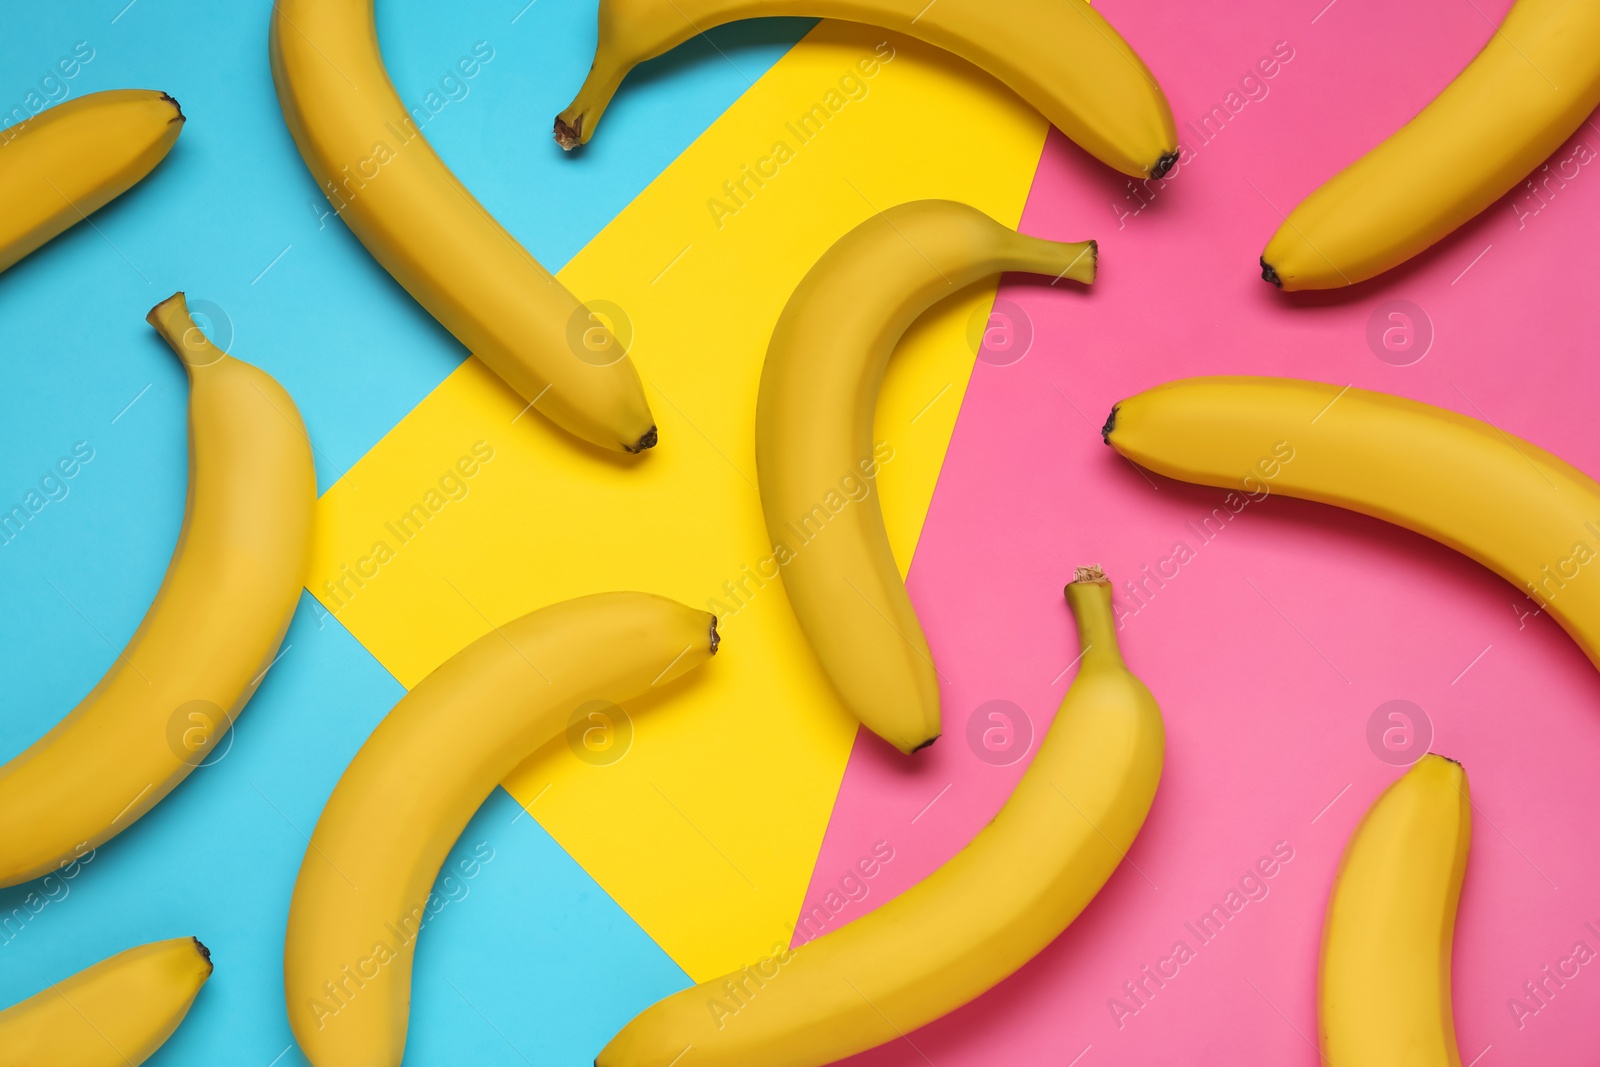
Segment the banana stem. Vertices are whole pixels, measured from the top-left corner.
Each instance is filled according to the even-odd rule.
[[[1065,587],[1065,595],[1079,632],[1081,671],[1093,667],[1110,667],[1121,669],[1125,668],[1116,636],[1116,625],[1112,604],[1112,586],[1099,566],[1076,568],[1073,581]]]
[[[217,363],[227,354],[214,345],[195,322],[189,312],[183,291],[179,291],[152,308],[146,318],[179,357],[187,371]]]
[[[602,74],[601,60],[597,58],[578,93],[569,106],[558,115],[554,124],[554,138],[563,150],[569,151],[586,143],[592,136],[605,109],[620,86],[622,79],[615,64],[607,64]]]
[[[1074,242],[1060,242],[1018,234],[1008,244],[1001,269],[1050,276],[1056,281],[1064,279],[1090,285],[1096,279],[1098,246],[1096,241]]]

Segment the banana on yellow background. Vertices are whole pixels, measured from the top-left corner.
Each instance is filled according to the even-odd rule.
[[[0,133],[0,271],[4,271],[29,253],[115,199],[145,177],[166,155],[183,129],[184,117],[176,100],[162,92],[147,90],[108,90],[68,100]]]
[[[189,378],[189,487],[184,522],[171,563],[151,608],[115,664],[75,709],[32,746],[0,768],[0,886],[18,885],[47,873],[127,828],[175,788],[214,748],[258,687],[276,654],[301,595],[311,548],[311,516],[317,494],[311,447],[293,400],[270,375],[216,348],[192,321],[180,292],[152,309],[148,319],[178,355]]]
[[[981,279],[1007,271],[1022,271],[1089,284],[1096,274],[1095,242],[1063,243],[1021,235],[972,207],[949,200],[921,200],[894,206],[875,214],[839,239],[798,283],[775,326],[763,366],[756,416],[756,461],[763,513],[791,606],[819,662],[846,706],[872,731],[907,754],[933,743],[941,731],[938,673],[891,549],[878,496],[871,491],[881,455],[875,455],[873,419],[885,370],[896,345],[912,322],[936,302]],[[858,500],[853,487],[869,489]]]
[[[797,16],[859,22],[904,34],[961,56],[1006,84],[1091,155],[1119,171],[1139,178],[1161,178],[1178,159],[1177,134],[1167,99],[1143,61],[1108,22],[1083,0],[786,0],[600,0],[599,41],[594,63],[575,100],[555,120],[554,135],[563,148],[572,149],[592,138],[604,110],[630,70],[715,26],[756,17]],[[982,130],[972,132],[981,146]]]
[[[647,588],[717,613],[739,653],[697,679],[692,706],[675,702],[651,714],[649,740],[601,773],[557,747],[521,765],[504,785],[691,979],[702,980],[748,963],[799,910],[859,728],[821,673],[789,606],[762,516],[754,451],[756,403],[765,352],[788,295],[833,242],[884,206],[932,197],[964,201],[1011,227],[1017,224],[1047,131],[1039,114],[947,52],[854,25],[824,20],[813,29],[562,269],[561,277],[580,297],[612,300],[641,326],[633,347],[669,443],[642,463],[608,462],[518,415],[524,405],[476,360],[463,363],[318,501],[312,592],[403,685],[412,686],[465,644],[530,608],[605,589]],[[974,324],[987,321],[994,283],[985,281],[940,302],[908,330],[886,372],[875,417],[877,437],[895,450],[876,484],[895,557],[909,565],[974,363]],[[707,195],[771,149],[774,132],[869,58],[878,59],[868,106],[849,105],[782,172],[720,221],[707,212]],[[462,504],[451,503],[372,577],[374,542],[400,546],[387,526],[409,511],[440,471],[450,471],[475,441],[493,448]],[[983,155],[960,150],[964,132],[983,124],[993,139]],[[717,293],[713,357],[706,328],[706,293]],[[561,522],[549,522],[549,501],[563,501]],[[708,848],[697,826],[734,862]]]
[[[1600,104],[1600,6],[1590,0],[1518,0],[1480,53],[1442,93],[1404,127],[1308,196],[1285,220],[1260,257],[1263,277],[1286,291],[1343,287],[1374,277],[1422,252],[1498,200],[1559,147]]]

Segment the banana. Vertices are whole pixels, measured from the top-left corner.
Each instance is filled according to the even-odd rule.
[[[977,998],[1026,963],[1065,929],[1101,889],[1133,843],[1154,799],[1163,764],[1164,728],[1159,709],[1145,686],[1129,672],[1118,650],[1110,587],[1099,568],[1081,568],[1064,592],[1078,627],[1082,653],[1077,675],[1028,769],[999,813],[963,850],[922,882],[848,925],[731,974],[673,994],[638,1015],[599,1053],[595,1067],[746,1067],[820,1067],[895,1039]]]
[[[1308,196],[1285,220],[1260,257],[1263,278],[1285,290],[1328,289],[1350,285],[1376,276],[1417,255],[1493,204],[1550,156],[1600,104],[1600,6],[1589,0],[1517,0],[1482,51],[1439,95],[1405,126]]]
[[[756,452],[759,488],[766,524],[795,616],[844,704],[869,729],[907,754],[932,743],[940,733],[938,674],[896,565],[876,496],[845,500],[840,485],[871,484],[878,466],[871,435],[877,396],[889,357],[902,334],[926,308],[958,289],[1003,271],[1024,271],[1092,283],[1097,257],[1095,242],[1067,244],[1020,235],[969,206],[940,199],[900,204],[867,220],[836,242],[801,280],[778,319],[763,367],[756,418]]]
[[[468,645],[424,679],[379,724],[346,770],[319,819],[297,880],[290,909],[285,952],[285,988],[290,1023],[301,1049],[316,1067],[398,1067],[406,1039],[415,936],[431,912],[430,891],[446,856],[478,807],[519,762],[568,728],[572,716],[598,702],[625,701],[679,677],[716,653],[716,618],[662,597],[639,593],[606,593],[570,600],[524,615]]]
[[[155,1053],[179,1027],[200,990],[213,971],[210,952],[197,938],[187,937],[138,946],[111,957],[11,1007],[0,1012],[0,1063],[7,1067],[137,1067]]]
[[[177,548],[150,610],[116,662],[78,706],[41,739],[0,769],[0,887],[27,882],[75,859],[125,829],[173,790],[211,750],[250,698],[272,662],[300,597],[307,566],[316,486],[310,445],[293,400],[271,376],[218,350],[194,324],[181,292],[154,307],[147,318],[181,359],[190,382],[188,500]]]
[[[166,155],[183,129],[184,117],[176,100],[163,92],[143,90],[112,90],[90,94],[61,103],[0,132],[0,234],[0,272],[5,270],[34,250],[115,199],[145,177]]]
[[[1600,558],[1600,485],[1556,456],[1484,422],[1409,399],[1348,387],[1269,377],[1208,377],[1174,381],[1120,402],[1102,430],[1107,443],[1132,461],[1168,477],[1255,494],[1270,492],[1333,504],[1405,527],[1464,553],[1514,584],[1558,621],[1596,666],[1600,666],[1600,568],[1582,569]]]
[[[272,71],[284,117],[308,167],[337,213],[385,269],[448,330],[533,407],[570,433],[606,449],[636,453],[655,445],[658,434],[636,368],[608,329],[506,231],[454,176],[420,133],[421,122],[402,103],[387,75],[379,50],[372,0],[278,0],[273,5],[269,44]]]
[[[1464,768],[1452,760],[1428,753],[1378,797],[1352,835],[1343,856],[1327,910],[1321,955],[1318,1007],[1322,1056],[1329,1067],[1460,1067],[1451,1006],[1451,960],[1453,935],[1471,835],[1471,806]]]
[[[755,17],[794,16],[837,19],[880,27],[940,47],[978,66],[1014,90],[1073,141],[1107,165],[1136,178],[1162,178],[1178,160],[1177,134],[1168,101],[1146,65],[1110,24],[1084,0],[800,0],[600,0],[598,53],[577,97],[555,120],[554,136],[565,150],[588,142],[613,95],[631,69],[718,25]]]

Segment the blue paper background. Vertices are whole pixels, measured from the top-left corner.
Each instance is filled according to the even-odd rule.
[[[19,502],[56,460],[84,441],[94,457],[0,552],[0,761],[17,755],[84,696],[133,633],[158,587],[181,525],[186,482],[185,383],[174,358],[142,320],[149,306],[182,288],[216,340],[275,375],[297,400],[315,445],[319,486],[331,485],[466,356],[460,345],[410,300],[331,214],[282,123],[266,59],[270,3],[99,0],[13,8],[0,38],[0,113],[39,97],[130,87],[161,88],[179,99],[189,122],[168,159],[141,185],[0,276],[0,512]],[[282,1006],[281,945],[290,892],[309,832],[345,764],[403,690],[352,637],[305,596],[279,661],[240,720],[232,748],[108,846],[38,913],[16,912],[37,884],[0,892],[0,1007],[135,943],[194,933],[213,949],[218,969],[184,1025],[151,1065],[301,1065]],[[495,56],[426,129],[430,141],[494,215],[547,266],[557,270],[811,26],[799,19],[728,26],[640,69],[608,112],[605,133],[580,154],[564,156],[549,137],[550,121],[580,84],[594,45],[595,0],[479,0],[455,4],[381,0],[377,20],[387,62],[402,99],[418,100],[479,41]],[[496,855],[419,941],[408,1063],[584,1064],[631,1014],[688,979],[508,795],[498,790],[462,838],[458,856],[485,842]],[[71,80],[45,82],[79,41],[95,53]]]

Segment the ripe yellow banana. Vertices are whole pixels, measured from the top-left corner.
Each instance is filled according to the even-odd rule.
[[[1459,763],[1429,753],[1378,797],[1352,835],[1343,856],[1326,915],[1319,980],[1319,1026],[1323,1059],[1331,1067],[1460,1067],[1451,1006],[1452,941],[1471,834],[1471,814],[1467,778]]]
[[[152,606],[116,663],[75,709],[31,747],[0,768],[0,886],[18,885],[47,873],[127,828],[179,784],[214,748],[263,679],[288,626],[305,580],[316,486],[310,445],[294,402],[273,377],[216,349],[190,318],[181,292],[153,308],[148,319],[180,357],[190,382],[188,499],[177,548]]]
[[[1153,801],[1163,764],[1164,728],[1159,709],[1145,686],[1129,672],[1118,650],[1110,587],[1098,568],[1082,568],[1065,590],[1083,649],[1078,673],[1028,769],[999,813],[961,852],[920,883],[853,923],[731,974],[671,995],[635,1017],[598,1055],[595,1067],[747,1067],[820,1067],[892,1040],[968,1003],[1013,973],[1058,936],[1096,895],[1131,847]]]
[[[137,1067],[157,1051],[179,1026],[213,969],[209,951],[196,938],[188,937],[142,945],[108,958],[0,1013],[0,1065],[7,1067]]]
[[[565,150],[590,140],[604,110],[630,69],[713,27],[749,18],[783,16],[829,18],[881,27],[945,49],[978,66],[1017,92],[1074,142],[1107,165],[1138,178],[1160,178],[1178,159],[1177,134],[1168,101],[1146,65],[1110,24],[1083,0],[772,0],[600,0],[598,53],[577,98],[557,117],[553,134]]]
[[[879,502],[870,492],[881,456],[875,453],[871,431],[880,383],[896,343],[915,318],[940,299],[983,278],[1007,271],[1023,271],[1088,283],[1094,279],[1097,256],[1095,242],[1067,244],[1020,235],[969,206],[939,199],[900,204],[870,218],[835,243],[802,279],[782,312],[769,344],[758,396],[756,446],[759,487],[766,524],[796,618],[846,707],[872,731],[908,754],[933,742],[940,734],[940,701],[936,668],[891,551]]]
[[[1425,250],[1498,200],[1556,150],[1600,104],[1600,5],[1590,0],[1518,0],[1480,53],[1425,109],[1392,136],[1316,190],[1289,215],[1260,258],[1264,278],[1286,290],[1325,289],[1350,285],[1381,274]]]
[[[273,5],[269,44],[272,71],[284,117],[307,165],[338,214],[385,269],[450,332],[537,410],[574,435],[611,450],[639,452],[656,444],[657,431],[636,369],[611,332],[492,217],[434,152],[388,78],[379,50],[372,0],[278,0]]]
[[[716,618],[663,597],[640,593],[606,593],[570,600],[530,613],[475,641],[436,669],[400,701],[367,740],[339,781],[316,826],[292,898],[285,950],[285,986],[290,1023],[301,1049],[316,1067],[398,1067],[405,1045],[415,938],[429,912],[430,891],[445,858],[478,807],[519,762],[566,729],[573,715],[592,705],[626,700],[679,677],[716,653]]]
[[[1204,377],[1171,382],[1123,401],[1114,408],[1103,432],[1107,443],[1134,462],[1169,477],[1258,495],[1265,491],[1332,504],[1389,521],[1453,547],[1516,585],[1561,624],[1594,663],[1600,667],[1600,565],[1583,569],[1600,559],[1600,484],[1552,454],[1476,419],[1400,397],[1322,383],[1263,377]]]
[[[116,198],[146,176],[163,159],[180,134],[185,119],[176,100],[162,92],[143,90],[110,90],[71,99],[0,133],[0,272],[28,254]]]

